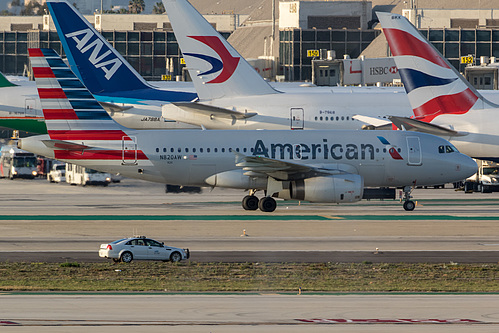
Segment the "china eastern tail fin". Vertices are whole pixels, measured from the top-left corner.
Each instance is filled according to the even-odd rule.
[[[187,0],[163,0],[164,5],[190,74],[200,100],[207,100],[225,97],[260,95],[277,93],[254,69],[204,18]]]
[[[463,114],[475,109],[493,108],[497,106],[483,98],[478,92],[419,32],[406,18],[397,14],[376,12],[389,45],[416,118],[430,123],[436,117],[443,114]]]
[[[107,41],[71,4],[63,0],[49,0],[47,4],[68,60],[71,69],[90,91],[93,95],[113,97],[105,101],[129,103],[148,100],[153,101],[174,102],[191,101],[197,97],[195,93],[176,91],[170,91],[158,89],[147,83],[137,72]]]

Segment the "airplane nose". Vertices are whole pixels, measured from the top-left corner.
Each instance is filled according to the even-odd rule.
[[[457,171],[462,175],[463,179],[467,178],[472,175],[476,173],[478,170],[478,166],[476,162],[471,158],[466,155],[462,154],[461,153],[460,163],[456,165],[456,171]]]

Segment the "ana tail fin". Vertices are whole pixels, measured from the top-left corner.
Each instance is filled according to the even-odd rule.
[[[71,69],[90,91],[94,95],[113,97],[113,101],[122,102],[128,102],[124,99],[139,100],[155,100],[165,102],[186,102],[198,98],[196,94],[187,92],[171,91],[157,89],[146,82],[140,75],[107,41],[71,4],[63,0],[49,0],[47,4],[68,60]]]
[[[405,17],[396,14],[376,12],[389,45],[416,118],[428,122],[432,121],[436,117],[442,114],[464,114],[473,109],[493,108],[497,106],[485,99],[478,92],[419,32]]]
[[[277,93],[254,69],[204,18],[187,0],[163,0],[164,5],[197,92],[200,99],[205,100],[228,97],[259,95]]]

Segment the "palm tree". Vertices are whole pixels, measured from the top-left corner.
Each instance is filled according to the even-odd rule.
[[[129,12],[135,14],[140,14],[145,8],[145,1],[143,0],[130,0],[129,3]]]
[[[161,14],[165,13],[165,10],[163,2],[157,2],[154,6],[152,12],[155,14]]]

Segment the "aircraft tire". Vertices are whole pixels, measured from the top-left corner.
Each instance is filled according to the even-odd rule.
[[[275,200],[271,197],[265,197],[261,199],[260,200],[258,206],[262,212],[272,212],[276,210],[277,204]]]
[[[248,195],[244,197],[242,201],[242,207],[246,210],[257,210],[259,206],[259,200],[256,196],[252,195]]]
[[[415,208],[415,203],[413,201],[409,200],[404,202],[403,206],[406,211],[413,211]]]

